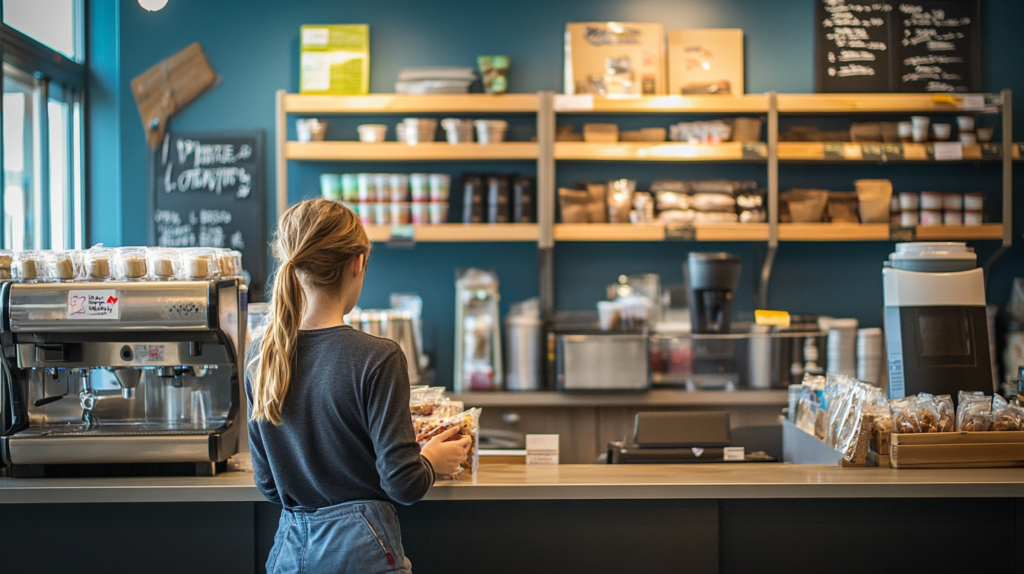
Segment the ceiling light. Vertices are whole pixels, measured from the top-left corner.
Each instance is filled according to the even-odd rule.
[[[169,0],[138,0],[141,7],[148,11],[152,12],[162,10],[167,4]]]

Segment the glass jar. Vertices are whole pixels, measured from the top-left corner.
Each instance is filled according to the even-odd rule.
[[[155,248],[151,247],[146,250],[149,271],[153,280],[162,281],[174,280],[178,277],[180,270],[180,265],[179,250],[172,248]]]
[[[181,278],[188,280],[206,280],[216,278],[219,273],[216,250],[209,248],[184,249],[181,255]]]
[[[112,265],[115,254],[114,250],[105,248],[92,248],[84,252],[85,273],[86,279],[90,281],[110,281],[113,277],[113,270]]]
[[[122,247],[117,250],[116,267],[116,276],[119,280],[128,281],[140,281],[148,279],[149,273],[149,267],[147,257],[147,250],[143,247]]]
[[[222,277],[238,277],[242,275],[241,253],[237,251],[228,249],[217,249],[217,258],[219,274]]]

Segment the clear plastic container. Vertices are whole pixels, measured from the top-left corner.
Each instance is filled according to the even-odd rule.
[[[69,282],[77,280],[81,278],[83,267],[81,253],[76,251],[53,251],[48,258],[48,262],[50,269],[50,275],[53,280],[59,282]]]
[[[177,278],[180,268],[179,250],[172,248],[149,248],[147,251],[148,267],[153,280],[174,280]]]
[[[448,212],[449,204],[445,202],[430,202],[428,206],[429,224],[442,224],[447,223],[448,217]]]
[[[84,252],[85,279],[91,281],[108,281],[113,279],[113,264],[115,257],[115,252],[113,249],[101,248],[93,248]]]
[[[147,250],[143,247],[122,247],[117,250],[115,273],[115,277],[119,280],[128,281],[140,281],[147,280],[149,276],[149,265],[147,257]]]
[[[389,199],[393,202],[407,202],[409,199],[409,176],[405,174],[389,174]]]
[[[34,283],[45,281],[49,276],[43,252],[35,251],[20,251],[15,254],[13,258],[13,278],[19,282],[28,283]]]
[[[410,203],[399,202],[389,203],[390,217],[390,224],[409,224],[411,221],[411,216]]]
[[[429,224],[429,213],[428,204],[420,202],[418,203],[412,203],[410,209],[410,220],[413,225]]]
[[[12,268],[14,253],[8,250],[0,250],[0,280],[9,280],[13,278],[12,273]]]
[[[411,194],[411,198],[413,202],[425,202],[429,200],[429,191],[428,174],[422,173],[414,173],[409,176],[409,186]]]
[[[449,175],[445,174],[429,174],[429,197],[431,202],[446,202],[449,200],[450,186],[451,179]]]
[[[240,277],[242,274],[242,254],[238,251],[227,249],[217,249],[217,258],[219,274],[222,277]]]
[[[183,250],[181,254],[181,270],[180,277],[187,280],[206,280],[216,278],[219,274],[216,250],[209,248],[196,248],[192,249]]]

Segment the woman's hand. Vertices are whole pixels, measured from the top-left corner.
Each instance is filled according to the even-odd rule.
[[[428,459],[432,466],[436,475],[446,475],[455,473],[466,459],[468,450],[471,444],[471,438],[467,436],[447,442],[459,433],[460,428],[456,426],[445,431],[432,438],[422,449],[421,454]]]

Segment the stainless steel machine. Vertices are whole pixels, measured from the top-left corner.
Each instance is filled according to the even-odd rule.
[[[0,455],[14,477],[87,476],[110,474],[214,474],[237,449],[242,418],[240,384],[242,380],[246,321],[245,288],[237,278],[205,281],[156,281],[84,283],[4,283],[0,288],[3,387]]]

